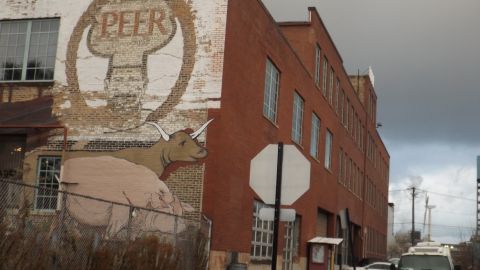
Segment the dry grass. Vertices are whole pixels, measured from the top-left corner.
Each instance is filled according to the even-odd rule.
[[[118,269],[147,270],[206,269],[207,261],[206,238],[196,229],[191,229],[178,237],[178,241],[175,245],[167,241],[162,241],[158,236],[148,235],[132,241],[108,240],[102,240],[95,242],[93,236],[81,236],[64,226],[60,233],[50,231],[45,224],[39,226],[32,222],[28,202],[18,212],[14,218],[0,218],[0,242],[0,270],[20,269],[40,269]]]

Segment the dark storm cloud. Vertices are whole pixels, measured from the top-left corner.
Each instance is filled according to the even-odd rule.
[[[374,0],[352,1],[325,0],[319,1],[285,0],[263,0],[277,20],[306,20],[308,5],[316,7],[343,58],[345,67],[349,73],[354,74],[371,66],[375,74],[375,85],[378,98],[378,120],[384,124],[379,133],[388,141],[396,143],[448,143],[465,145],[472,144],[479,145],[480,124],[478,119],[480,114],[480,32],[477,28],[480,24],[480,1],[472,0],[451,1],[447,0],[412,0],[394,1]]]

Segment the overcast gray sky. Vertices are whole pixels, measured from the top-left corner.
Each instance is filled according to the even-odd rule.
[[[375,75],[375,87],[378,98],[378,121],[383,124],[379,131],[391,156],[390,173],[390,201],[395,203],[395,229],[405,231],[411,229],[411,200],[406,189],[414,184],[427,193],[421,193],[416,201],[416,228],[423,230],[425,195],[429,196],[430,205],[437,205],[432,211],[432,240],[454,243],[467,240],[476,225],[476,156],[480,154],[480,112],[480,0],[404,0],[400,1],[380,0],[349,1],[345,0],[262,0],[277,21],[307,20],[307,7],[312,6],[316,7],[343,59],[346,70],[352,74],[364,71],[371,65]]]

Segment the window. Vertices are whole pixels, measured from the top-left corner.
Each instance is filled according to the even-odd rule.
[[[343,158],[344,154],[343,152],[343,148],[340,147],[339,153],[338,172],[338,181],[339,183],[343,183]]]
[[[330,169],[331,169],[331,161],[332,143],[332,136],[331,132],[327,129],[326,133],[325,142],[325,160],[324,162],[325,168]]]
[[[328,61],[326,57],[324,57],[323,73],[322,84],[322,92],[325,97],[327,94],[327,81],[328,65]]]
[[[350,100],[347,98],[346,106],[345,111],[345,123],[344,125],[348,131],[349,127],[349,114],[350,104]]]
[[[318,147],[320,132],[320,124],[321,126],[320,119],[313,112],[312,117],[311,129],[310,148],[310,153],[312,157],[317,158],[318,158]]]
[[[319,46],[317,44],[316,48],[315,57],[315,77],[314,75],[315,81],[315,85],[318,87],[320,87],[320,78],[321,60],[321,50]]]
[[[58,35],[59,19],[40,19],[38,20],[28,20],[0,21],[0,81],[46,81],[53,80],[54,67],[56,56],[56,51]]]
[[[42,210],[55,210],[57,206],[57,191],[59,187],[59,184],[55,176],[59,177],[60,173],[61,159],[60,157],[52,156],[44,156],[38,158],[37,184],[39,188],[36,193],[35,209]]]
[[[292,123],[292,134],[291,134],[293,141],[297,143],[297,144],[301,144],[302,134],[303,113],[304,105],[304,101],[295,91],[294,96],[293,112]]]
[[[329,87],[328,94],[328,98],[330,105],[333,105],[333,100],[334,82],[334,78],[335,76],[333,68],[331,68],[330,73]]]
[[[355,112],[353,104],[352,104],[350,109],[349,116],[349,128],[348,128],[350,132],[350,135],[353,136],[353,133],[354,115]]]
[[[344,126],[345,124],[345,115],[344,108],[345,106],[344,107],[345,99],[344,101],[345,94],[344,96],[344,91],[345,90],[341,89],[340,94],[340,116],[341,122]]]
[[[350,191],[352,188],[352,180],[353,172],[352,167],[353,169],[352,164],[352,159],[350,158],[348,159],[347,176],[347,186]]]
[[[264,103],[263,112],[264,116],[276,124],[277,112],[277,105],[279,86],[279,72],[277,68],[273,64],[270,60],[267,60],[266,69],[265,83],[264,96]]]
[[[282,269],[287,270],[293,270],[293,257],[298,255],[298,251],[300,223],[300,220],[297,216],[294,221],[285,223],[285,236],[284,234],[285,242],[285,246],[283,252],[283,265]]]
[[[335,98],[335,111],[338,116],[339,110],[338,112],[339,108],[339,104],[340,90],[340,82],[338,78],[336,80]]]
[[[273,240],[273,221],[264,221],[259,218],[259,213],[261,208],[266,207],[266,205],[258,201],[254,201],[253,210],[252,236],[251,253],[252,259],[266,260],[270,260],[272,256]]]

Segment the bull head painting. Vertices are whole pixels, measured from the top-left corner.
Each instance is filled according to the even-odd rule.
[[[161,154],[160,158],[161,164],[158,165],[165,167],[173,161],[186,161],[193,162],[207,156],[207,150],[196,142],[195,140],[205,129],[213,119],[211,119],[196,131],[190,134],[183,131],[178,131],[170,135],[163,130],[160,126],[152,122],[147,122],[147,123],[156,127],[161,135],[163,140],[152,146],[152,150],[157,151]]]

